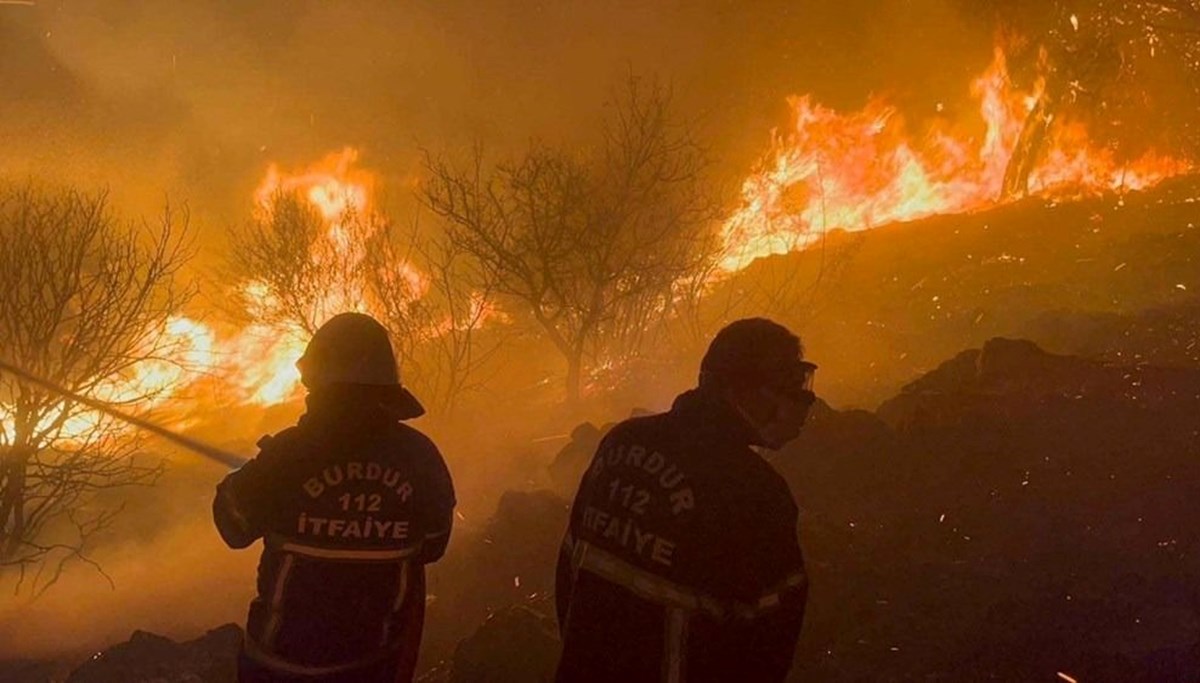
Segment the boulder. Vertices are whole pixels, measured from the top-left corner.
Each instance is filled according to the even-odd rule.
[[[455,652],[447,683],[548,683],[553,680],[560,649],[555,620],[545,613],[548,601],[538,603],[514,605],[494,612],[474,634],[459,645]]]
[[[67,683],[231,683],[236,680],[236,657],[242,638],[242,631],[237,625],[227,624],[211,631],[196,639],[180,643],[160,635],[136,630],[129,640],[97,653],[73,671],[67,679]]]

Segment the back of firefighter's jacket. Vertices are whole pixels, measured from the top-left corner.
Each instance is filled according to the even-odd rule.
[[[603,440],[578,491],[560,558],[558,578],[559,617],[565,643],[558,681],[781,681],[789,668],[803,615],[807,583],[796,533],[797,509],[784,481],[748,445],[752,438],[741,421],[720,406],[685,393],[670,413],[626,421]]]
[[[260,443],[260,455],[220,483],[213,511],[220,531],[230,545],[243,548],[262,536],[265,546],[259,566],[258,597],[252,602],[247,626],[246,655],[270,669],[294,675],[331,675],[393,656],[413,660],[421,632],[425,597],[423,565],[439,558],[446,547],[452,523],[454,495],[450,477],[436,446],[419,432],[395,421],[364,423],[351,416],[340,419],[303,419],[300,424]]]

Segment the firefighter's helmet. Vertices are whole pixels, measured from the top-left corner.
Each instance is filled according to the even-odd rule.
[[[386,329],[372,317],[359,313],[341,313],[328,320],[314,334],[303,355],[297,362],[303,384],[312,392],[333,385],[352,385],[395,388],[394,403],[402,420],[419,416],[425,412],[420,403],[401,383],[396,360]]]

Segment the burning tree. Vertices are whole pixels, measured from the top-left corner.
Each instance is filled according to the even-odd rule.
[[[31,185],[0,188],[0,357],[80,395],[136,412],[163,398],[181,373],[175,358],[181,338],[171,332],[175,317],[192,290],[178,284],[178,270],[186,258],[186,219],[166,210],[159,225],[141,231],[120,224],[110,209],[105,195],[46,189]],[[0,566],[16,572],[18,590],[27,585],[40,592],[55,582],[70,559],[88,562],[89,541],[111,523],[118,510],[99,507],[94,498],[102,490],[154,482],[162,463],[137,459],[138,443],[123,426],[76,403],[0,372]]]
[[[272,194],[246,226],[232,235],[231,264],[236,274],[251,278],[251,284],[240,292],[240,308],[258,322],[278,326],[293,326],[310,336],[325,319],[345,310],[363,310],[365,306],[363,282],[365,273],[364,256],[386,228],[384,219],[353,204],[339,210],[334,218],[336,225],[301,195],[280,190]]]
[[[578,400],[586,361],[635,354],[649,329],[669,311],[676,296],[710,268],[717,256],[716,205],[705,177],[709,161],[692,128],[672,117],[670,90],[657,83],[647,84],[632,76],[623,91],[611,100],[599,147],[584,156],[536,142],[521,156],[487,167],[478,148],[471,163],[462,168],[442,158],[427,156],[423,202],[445,222],[449,242],[474,257],[480,275],[500,296],[519,304],[566,362],[565,388],[568,401]]]
[[[377,316],[387,329],[405,368],[405,380],[431,409],[448,414],[465,393],[477,387],[479,370],[497,346],[494,340],[481,341],[478,332],[490,308],[488,287],[465,285],[479,280],[460,275],[466,264],[454,246],[430,241],[421,236],[415,224],[410,231],[398,231],[384,214],[370,210],[366,179],[348,177],[347,160],[353,160],[353,149],[334,157],[339,161],[329,172],[314,171],[284,178],[273,168],[259,193],[259,206],[251,222],[233,234],[232,269],[245,284],[240,291],[240,309],[257,323],[284,334],[310,335],[322,322],[340,311],[357,310]]]
[[[1147,146],[1156,144],[1193,154],[1200,150],[1200,132],[1193,113],[1200,104],[1200,4],[1194,0],[1094,0],[1078,2],[1032,0],[994,4],[1003,26],[1022,38],[1014,41],[1011,57],[1032,84],[1037,95],[1013,151],[1004,178],[1003,197],[1025,195],[1032,171],[1043,157],[1055,124],[1069,119],[1085,122],[1092,134],[1108,142],[1125,161],[1146,151]]]
[[[377,241],[367,258],[366,283],[376,311],[392,334],[401,356],[412,370],[422,397],[430,408],[446,414],[453,412],[458,398],[481,387],[481,371],[498,349],[503,335],[496,330],[485,333],[482,325],[494,315],[491,283],[476,270],[465,252],[451,240],[422,237],[415,224],[405,239],[388,238]],[[423,275],[414,270],[413,263],[421,267]]]

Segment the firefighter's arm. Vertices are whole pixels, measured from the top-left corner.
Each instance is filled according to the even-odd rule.
[[[557,620],[560,636],[565,635],[566,621],[572,594],[575,574],[571,559],[571,549],[565,540],[559,554],[556,570],[555,593],[555,603]]]
[[[560,550],[556,568],[555,597],[556,613],[560,635],[565,636],[567,621],[576,575],[576,569],[573,561],[575,537],[575,531],[577,527],[577,513],[584,507],[589,496],[594,463],[598,454],[604,452],[613,435],[610,431],[600,442],[592,459],[580,482],[569,513],[567,530]]]
[[[423,511],[424,521],[423,528],[425,534],[418,560],[426,564],[435,562],[443,556],[449,542],[453,525],[456,500],[452,479],[444,460],[436,448],[430,443],[432,449],[430,482],[431,494],[427,501],[427,508]]]
[[[262,532],[255,519],[243,489],[239,484],[247,477],[247,470],[253,471],[252,462],[229,474],[218,484],[213,504],[213,519],[220,536],[230,548],[240,549],[247,547],[260,537]]]
[[[782,578],[769,585],[759,602],[766,610],[753,622],[754,635],[751,639],[760,671],[758,681],[784,681],[792,664],[797,644],[802,628],[808,596],[808,579],[794,521],[798,518],[792,507],[792,525],[781,527],[775,543],[775,551],[785,573]]]
[[[230,473],[218,484],[213,504],[213,518],[219,534],[229,547],[239,549],[247,547],[262,536],[264,530],[261,511],[266,503],[265,499],[269,478],[266,472],[268,466],[264,460],[265,448],[269,442],[269,437],[264,437],[258,444],[261,450],[257,457]]]
[[[807,599],[807,578],[802,584],[782,591],[778,607],[755,620],[752,627],[755,632],[751,639],[753,644],[754,656],[759,672],[755,679],[767,682],[781,682],[785,680],[793,662],[795,651],[802,627]]]

